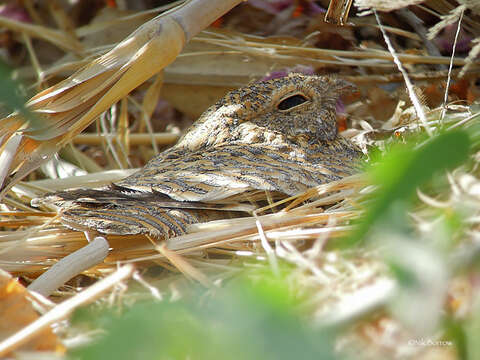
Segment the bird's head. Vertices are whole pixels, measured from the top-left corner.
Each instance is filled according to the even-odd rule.
[[[207,146],[215,146],[226,143],[252,143],[284,141],[295,143],[305,143],[312,144],[334,140],[337,136],[336,113],[336,104],[341,92],[354,89],[353,85],[343,80],[331,77],[306,75],[294,73],[282,78],[258,82],[230,92],[204,113],[182,138],[178,146],[186,146],[192,150]]]

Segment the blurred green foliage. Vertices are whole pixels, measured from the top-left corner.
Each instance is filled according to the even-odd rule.
[[[378,186],[365,216],[360,220],[357,231],[351,236],[346,239],[346,244],[351,245],[364,240],[366,236],[380,224],[386,224],[390,227],[405,228],[407,208],[411,205],[416,189],[433,179],[435,175],[454,168],[467,161],[470,150],[470,139],[467,133],[463,131],[457,130],[439,134],[423,142],[423,144],[415,148],[415,142],[394,146],[381,161],[371,168],[370,172],[372,183]]]
[[[15,80],[14,73],[10,67],[0,60],[0,128],[1,129],[3,125],[3,121],[2,117],[6,117],[11,113],[18,112],[22,115],[24,119],[28,120],[28,130],[34,131],[46,128],[51,124],[40,116],[35,116],[35,113],[29,110],[26,105],[29,96],[26,93],[25,88],[19,81]],[[37,134],[37,138],[41,139]]]
[[[12,71],[4,62],[0,61],[0,81],[2,85],[0,88],[0,102],[7,108],[9,112],[19,111],[25,114],[27,113],[25,105],[27,99],[21,95],[20,90],[20,84],[14,80],[12,75]]]
[[[450,207],[437,209],[430,207],[430,218],[426,217],[424,225],[431,227],[431,231],[420,231],[408,215],[419,203],[416,193],[418,188],[427,193],[431,193],[433,197],[450,195],[450,187],[445,173],[467,163],[477,134],[460,130],[440,132],[431,138],[420,136],[409,139],[403,144],[394,144],[381,159],[377,159],[368,171],[372,182],[377,188],[365,198],[367,206],[365,215],[357,222],[357,229],[339,245],[348,247],[359,244],[371,243],[381,247],[384,260],[397,284],[396,294],[387,304],[391,314],[409,329],[414,329],[418,336],[430,336],[435,330],[444,336],[445,340],[452,341],[461,359],[466,358],[465,329],[463,322],[456,322],[442,311],[452,270],[449,255],[464,228],[464,213],[467,209]]]
[[[73,358],[88,359],[191,359],[227,359],[231,360],[250,359],[280,360],[305,359],[339,359],[333,355],[333,331],[314,329],[295,312],[295,301],[282,280],[264,274],[255,282],[243,277],[233,280],[222,288],[213,290],[211,294],[206,295],[204,290],[198,291],[198,297],[176,302],[137,303],[120,316],[106,314],[95,320],[106,324],[107,335],[96,343],[73,352]]]
[[[467,342],[465,327],[464,327],[462,322],[458,320],[451,317],[446,317],[443,322],[443,326],[445,330],[444,339],[447,341],[451,341],[455,343],[458,357],[460,359],[469,359],[468,354],[466,341]],[[478,357],[474,358],[469,358],[472,359],[478,359]]]
[[[480,335],[480,299],[477,295],[476,301],[474,305],[474,309],[471,318],[467,320],[464,335],[465,333],[466,348],[465,352],[466,354],[465,358],[471,360],[480,359],[480,343],[479,339]]]

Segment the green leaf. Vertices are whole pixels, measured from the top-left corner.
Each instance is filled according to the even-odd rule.
[[[7,65],[0,61],[0,78],[2,85],[0,88],[0,102],[4,103],[11,111],[18,110],[23,110],[25,106],[26,99],[19,95],[17,91],[18,86],[17,82],[12,79],[12,71]]]
[[[458,359],[468,359],[467,340],[468,336],[470,336],[475,333],[468,333],[465,328],[465,324],[457,319],[450,315],[444,319],[444,328],[445,334],[443,337],[445,341],[449,341],[454,343],[458,355]]]
[[[13,78],[12,71],[4,62],[0,61],[0,81],[2,85],[0,87],[0,103],[6,107],[8,111],[13,112],[17,111],[23,115],[29,122],[29,127],[33,129],[45,128],[47,125],[32,113],[26,106],[27,98],[21,94],[21,84]],[[1,126],[2,119],[0,119],[0,124]]]
[[[470,147],[470,138],[464,131],[449,131],[436,136],[428,140],[417,149],[409,148],[405,146],[394,147],[385,157],[382,162],[373,168],[371,172],[372,182],[378,186],[378,190],[373,195],[374,200],[365,217],[360,223],[357,231],[341,245],[351,246],[363,240],[368,233],[375,225],[396,223],[397,224],[406,223],[405,211],[401,214],[394,210],[402,207],[411,202],[417,188],[433,178],[436,174],[440,174],[445,171],[451,170],[465,162],[468,158]]]

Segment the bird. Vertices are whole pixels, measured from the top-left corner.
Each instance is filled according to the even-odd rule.
[[[341,94],[356,89],[353,85],[337,77],[292,73],[287,76],[253,83],[228,93],[200,116],[179,140],[177,144],[154,157],[141,169],[129,176],[105,187],[96,189],[74,189],[51,193],[32,201],[32,205],[48,204],[58,206],[61,222],[67,227],[81,231],[95,231],[101,234],[131,235],[142,234],[165,239],[185,234],[190,224],[229,217],[242,216],[254,209],[257,203],[265,200],[267,192],[272,200],[297,195],[312,187],[341,179],[357,172],[362,154],[358,147],[338,133],[336,121],[336,104]]]

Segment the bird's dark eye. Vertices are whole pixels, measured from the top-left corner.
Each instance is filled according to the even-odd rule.
[[[276,107],[280,110],[286,110],[290,109],[307,101],[309,100],[303,95],[301,94],[296,94],[287,98],[286,98],[280,102]]]

